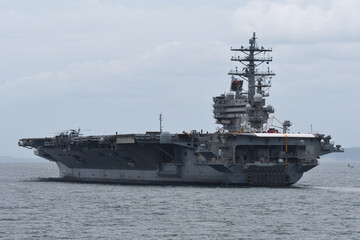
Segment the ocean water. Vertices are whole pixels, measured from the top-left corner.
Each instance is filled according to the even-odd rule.
[[[348,167],[346,162],[328,163],[324,161],[317,167],[305,174],[300,182],[291,187],[281,188],[267,188],[257,187],[249,188],[227,187],[173,186],[140,186],[49,182],[39,181],[38,177],[58,177],[57,165],[43,161],[45,163],[0,163],[0,239],[360,239],[360,162],[352,163],[353,168]]]

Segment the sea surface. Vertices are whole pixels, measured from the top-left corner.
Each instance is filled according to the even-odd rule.
[[[18,163],[6,162],[0,163],[0,239],[360,239],[360,161],[351,163],[352,168],[348,166],[348,161],[331,163],[324,161],[317,167],[306,173],[300,181],[292,187],[280,188],[270,188],[254,187],[250,188],[228,187],[174,186],[140,186],[51,182],[38,181],[38,178],[58,177],[58,170],[55,164],[44,161],[44,163]]]

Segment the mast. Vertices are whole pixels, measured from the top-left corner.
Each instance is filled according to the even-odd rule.
[[[266,70],[259,70],[258,67],[264,63],[268,64],[273,61],[269,54],[273,49],[266,49],[263,47],[258,47],[256,35],[254,32],[253,35],[249,40],[249,47],[231,48],[231,51],[236,53],[231,57],[231,61],[235,61],[241,63],[244,67],[240,71],[237,66],[234,71],[233,69],[227,74],[232,76],[231,88],[229,93],[213,98],[214,102],[214,117],[217,121],[217,123],[222,124],[224,129],[230,131],[235,132],[239,131],[243,132],[245,127],[248,131],[255,132],[262,132],[264,123],[268,122],[269,114],[275,112],[271,105],[265,106],[265,100],[264,98],[269,96],[268,90],[271,86],[271,79],[275,75],[268,66]],[[242,88],[244,81],[247,82],[248,88],[246,93]],[[258,55],[262,53],[264,56]]]
[[[267,71],[258,71],[256,68],[265,62],[268,64],[272,61],[272,57],[258,57],[257,55],[261,53],[272,52],[272,49],[266,49],[263,47],[259,48],[257,45],[255,31],[252,38],[248,40],[250,45],[247,49],[242,46],[240,48],[231,48],[231,51],[244,53],[245,55],[244,57],[236,56],[232,56],[231,61],[235,61],[239,62],[245,66],[242,71],[238,71],[237,66],[235,70],[231,70],[227,75],[239,76],[244,80],[248,82],[248,99],[251,106],[254,102],[255,88],[257,88],[257,93],[263,94],[262,88],[272,86],[268,84],[263,85],[261,80],[265,79],[267,77],[271,77],[276,75],[268,68]]]
[[[163,119],[162,114],[161,112],[159,116],[160,126],[160,133],[162,133],[162,129],[163,127],[162,123]]]

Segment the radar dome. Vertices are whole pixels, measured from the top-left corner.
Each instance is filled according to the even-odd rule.
[[[273,109],[272,105],[268,105],[267,108],[268,112],[273,113],[274,113],[274,107]]]
[[[234,99],[234,93],[230,92],[229,91],[226,95],[226,99],[230,100],[233,99]]]
[[[262,102],[262,95],[258,93],[257,92],[254,96],[254,102]]]

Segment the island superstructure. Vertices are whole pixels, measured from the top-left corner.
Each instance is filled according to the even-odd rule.
[[[71,130],[50,138],[25,138],[19,140],[19,146],[35,149],[35,154],[57,164],[60,172],[60,179],[68,181],[107,182],[138,184],[213,184],[279,186],[295,184],[302,177],[303,173],[318,165],[318,158],[322,155],[330,153],[343,151],[340,145],[335,146],[330,140],[330,135],[306,133],[289,133],[290,121],[282,121],[279,129],[272,126],[269,114],[274,113],[274,108],[270,105],[266,105],[265,98],[269,96],[269,91],[272,77],[276,75],[267,67],[261,70],[273,60],[270,54],[273,50],[259,47],[255,33],[250,39],[248,47],[231,48],[235,55],[230,60],[240,63],[242,68],[237,67],[228,73],[231,77],[230,91],[213,98],[213,113],[217,123],[223,126],[213,133],[207,133],[195,131],[172,134],[161,130],[157,132],[147,132],[143,134],[121,134],[94,136],[82,136],[79,130]]]

